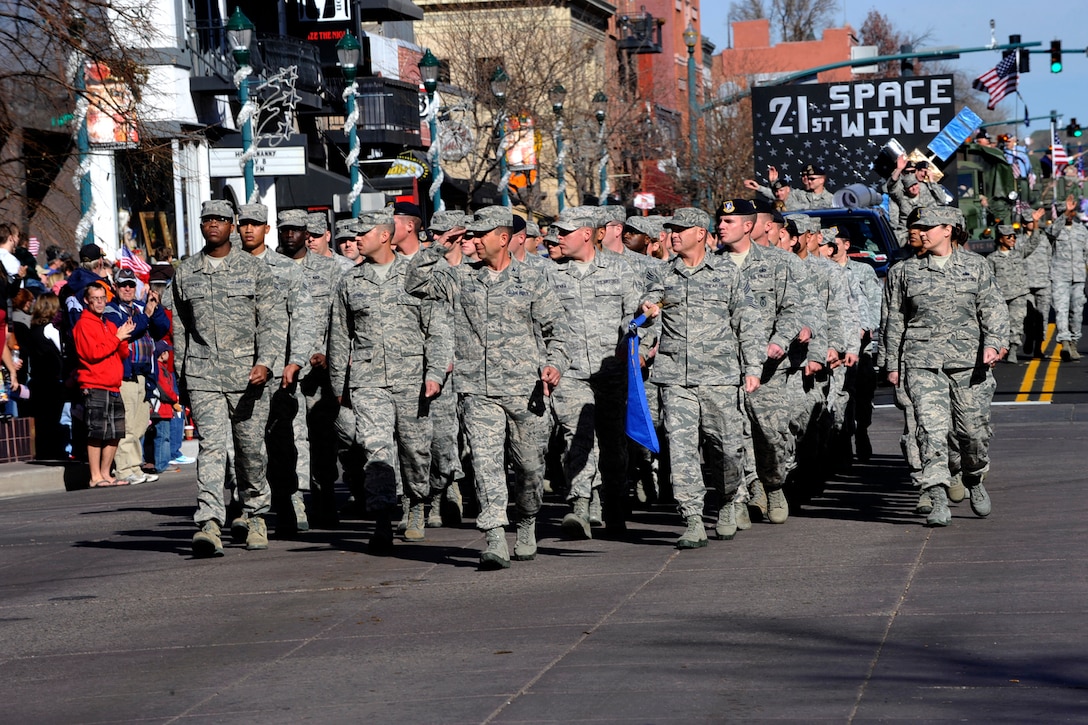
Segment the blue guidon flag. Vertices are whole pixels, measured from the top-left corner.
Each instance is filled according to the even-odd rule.
[[[660,453],[659,442],[651,415],[649,411],[639,358],[639,341],[637,330],[646,320],[646,315],[640,315],[629,324],[627,339],[628,375],[626,424],[626,436],[654,453]]]

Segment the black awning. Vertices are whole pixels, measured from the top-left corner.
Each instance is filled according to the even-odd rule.
[[[306,175],[282,176],[276,177],[277,208],[333,207],[335,196],[349,193],[351,188],[350,178],[330,171],[308,162]],[[373,193],[375,189],[364,183],[363,193]]]

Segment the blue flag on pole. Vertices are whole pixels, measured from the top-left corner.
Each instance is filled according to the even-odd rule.
[[[636,329],[645,322],[645,316],[641,315],[630,323],[627,337],[628,357],[628,377],[626,423],[626,434],[631,439],[654,453],[660,453],[659,442],[649,409],[639,359],[639,341]]]

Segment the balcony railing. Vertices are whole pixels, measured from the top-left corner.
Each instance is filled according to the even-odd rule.
[[[417,148],[421,147],[421,129],[418,84],[379,77],[358,78],[358,92],[356,98],[356,106],[359,113],[358,130],[361,143],[396,143]]]

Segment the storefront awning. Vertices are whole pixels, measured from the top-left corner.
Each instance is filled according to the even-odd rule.
[[[350,193],[351,188],[350,179],[342,175],[330,171],[308,162],[306,174],[297,176],[282,176],[275,178],[277,206],[281,208],[334,207],[334,196]],[[372,193],[376,190],[364,183],[363,193]]]

